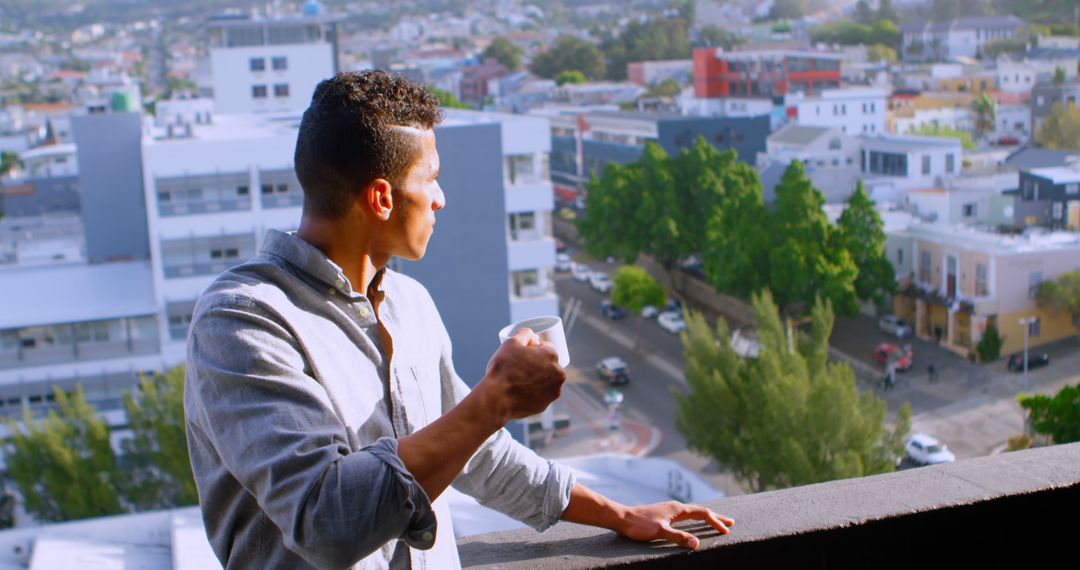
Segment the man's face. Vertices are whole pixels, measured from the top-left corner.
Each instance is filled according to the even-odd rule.
[[[393,194],[394,204],[384,236],[387,240],[387,253],[409,260],[418,260],[423,257],[435,226],[435,212],[445,206],[445,198],[437,180],[440,170],[440,160],[437,152],[434,131],[425,129],[409,129],[414,137],[417,150],[416,159],[406,172]]]

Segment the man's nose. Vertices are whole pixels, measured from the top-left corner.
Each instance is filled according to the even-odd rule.
[[[432,209],[436,211],[444,208],[446,200],[445,201],[445,196],[441,188],[441,186],[436,183],[436,192],[435,197],[432,203]]]

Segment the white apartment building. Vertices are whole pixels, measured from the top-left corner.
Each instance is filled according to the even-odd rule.
[[[995,73],[997,87],[1000,91],[1016,93],[1029,92],[1036,83],[1036,71],[1029,62],[1016,62],[1001,60],[997,62]]]
[[[942,187],[947,180],[958,175],[962,168],[963,151],[959,139],[940,137],[905,136],[887,135],[874,137],[861,137],[863,145],[861,159],[864,181],[875,200],[900,202],[905,192],[920,188]]]
[[[211,18],[207,23],[209,38],[209,55],[215,111],[220,113],[273,112],[302,111],[309,103],[314,88],[318,82],[333,75],[338,70],[336,17],[315,13],[296,16],[257,19],[232,17]]]
[[[794,107],[796,119],[799,125],[839,129],[843,133],[854,136],[861,135],[873,135],[886,132],[886,121],[888,92],[884,89],[851,87],[839,89],[829,89],[822,91],[820,96],[806,97],[799,93],[787,95],[787,107]]]

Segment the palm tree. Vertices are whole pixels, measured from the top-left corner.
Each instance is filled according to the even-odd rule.
[[[975,125],[975,130],[978,136],[985,136],[994,130],[996,113],[995,102],[984,90],[972,103],[972,109],[976,116]]]

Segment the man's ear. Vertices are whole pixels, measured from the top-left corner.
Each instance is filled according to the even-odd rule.
[[[375,178],[366,188],[363,195],[366,205],[376,218],[383,221],[387,221],[394,206],[392,195],[392,186],[389,181],[382,178]]]

